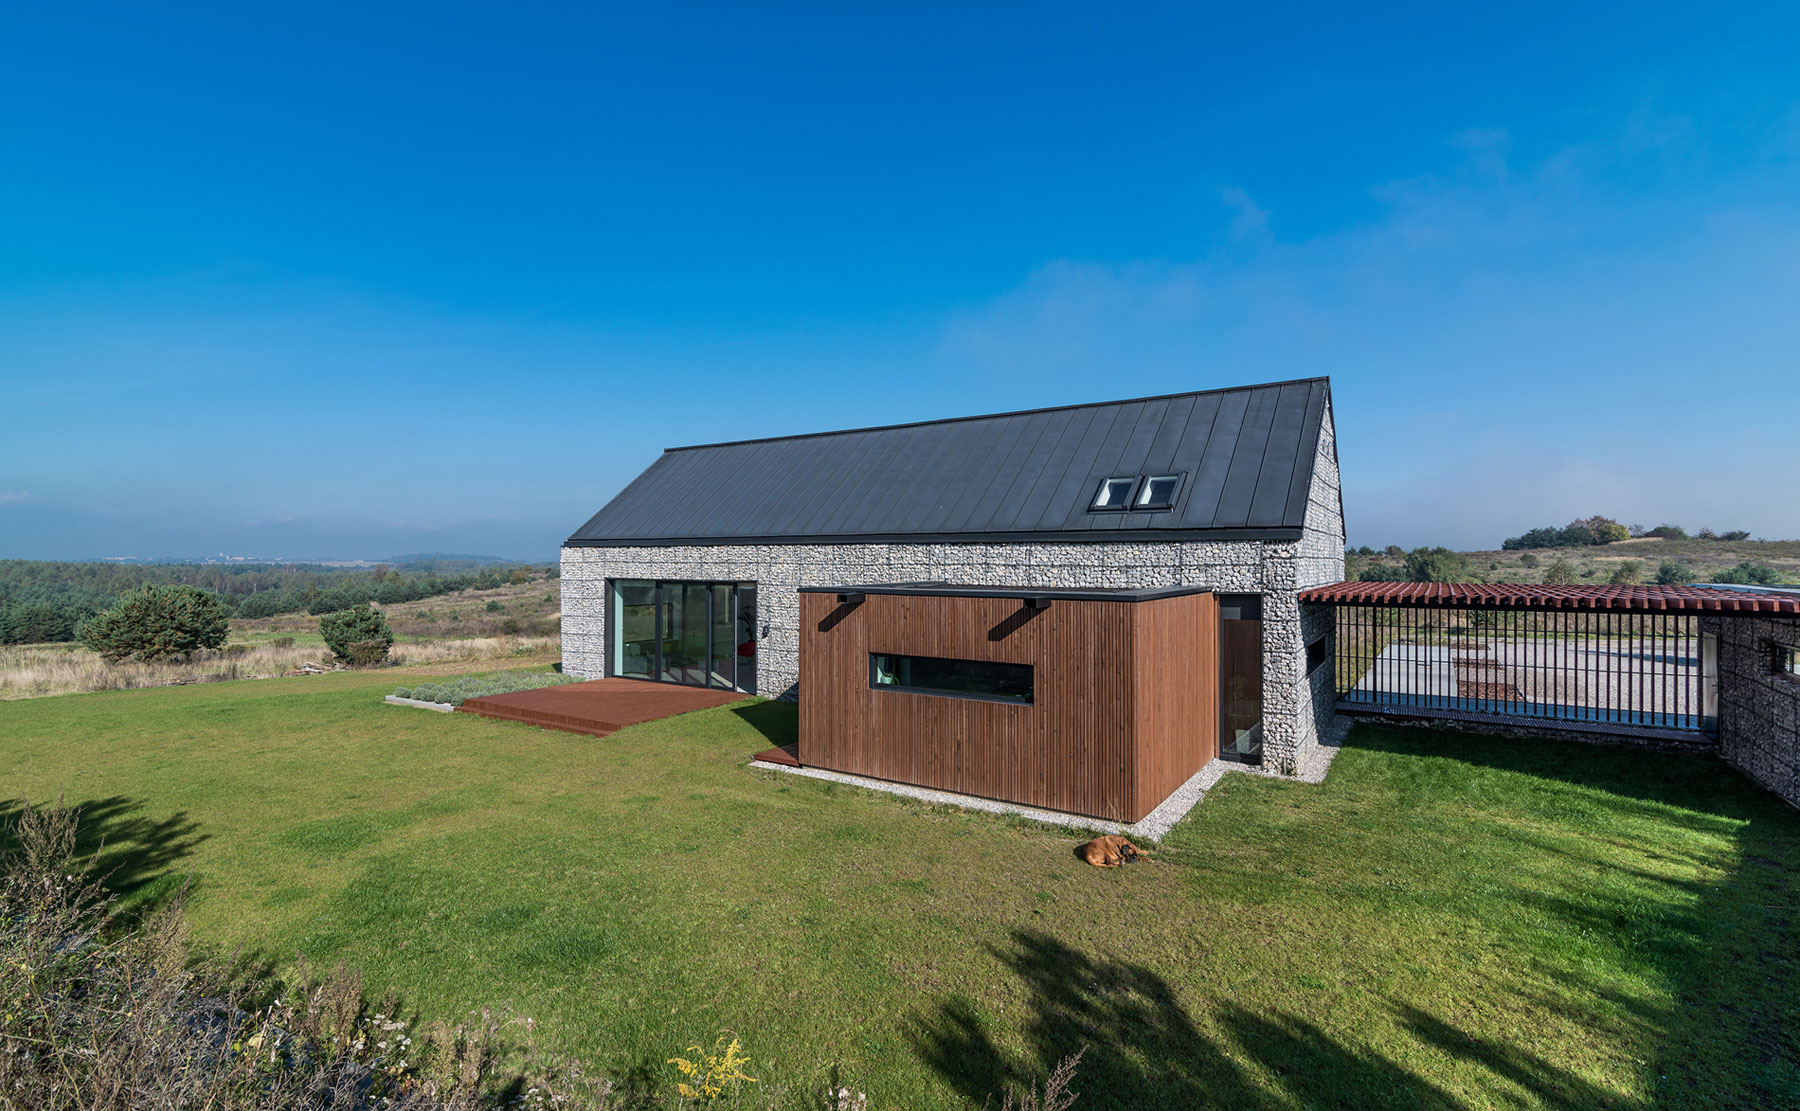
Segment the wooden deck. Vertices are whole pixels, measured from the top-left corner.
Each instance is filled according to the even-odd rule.
[[[459,712],[592,736],[606,736],[627,726],[726,704],[751,697],[741,692],[703,689],[624,678],[603,679],[470,699],[457,708]]]

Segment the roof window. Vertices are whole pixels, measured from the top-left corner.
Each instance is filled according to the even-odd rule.
[[[1153,475],[1144,480],[1134,507],[1141,509],[1165,509],[1172,508],[1181,484],[1181,475]]]
[[[1122,476],[1104,478],[1090,506],[1090,510],[1125,510],[1131,507],[1132,493],[1138,482],[1137,476]]]

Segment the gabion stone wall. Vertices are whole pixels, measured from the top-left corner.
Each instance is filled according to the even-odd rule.
[[[1020,544],[823,544],[608,547],[565,547],[562,551],[562,643],[564,671],[595,679],[607,675],[607,580],[616,578],[756,582],[758,589],[758,694],[794,700],[798,682],[798,587],[932,581],[969,586],[1040,587],[1147,587],[1191,585],[1222,593],[1254,593],[1263,595],[1265,768],[1286,774],[1303,773],[1320,754],[1318,738],[1332,723],[1334,695],[1329,663],[1309,677],[1304,666],[1307,639],[1330,632],[1330,615],[1302,617],[1298,592],[1342,579],[1344,536],[1332,414],[1326,409],[1302,538],[1297,541],[1222,541]],[[1196,728],[1216,729],[1216,723],[1196,723]]]
[[[1800,618],[1706,617],[1701,630],[1718,635],[1718,663],[1719,755],[1792,803],[1800,807],[1800,682],[1776,673],[1772,665],[1774,643],[1800,644]]]

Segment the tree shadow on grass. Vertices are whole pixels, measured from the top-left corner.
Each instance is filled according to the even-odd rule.
[[[1639,1025],[1648,1059],[1643,1072],[1657,1107],[1703,1108],[1734,1105],[1800,1107],[1800,843],[1800,817],[1780,799],[1714,758],[1548,740],[1526,740],[1358,724],[1346,746],[1410,757],[1427,757],[1520,774],[1580,789],[1561,798],[1545,796],[1543,817],[1555,823],[1564,805],[1580,819],[1569,828],[1605,843],[1629,823],[1649,820],[1729,844],[1731,852],[1720,855],[1673,845],[1636,844],[1639,851],[1696,871],[1694,878],[1675,878],[1596,857],[1572,861],[1627,876],[1640,886],[1634,897],[1589,899],[1579,890],[1519,889],[1518,903],[1563,921],[1575,935],[1611,945],[1608,960],[1642,978],[1652,991],[1645,997],[1626,996],[1553,960],[1544,967],[1570,989],[1612,1004]],[[1581,1106],[1617,1106],[1618,1097],[1556,1072],[1553,1066],[1511,1047],[1462,1034],[1424,1013],[1401,1006],[1401,1018],[1410,1030],[1430,1045],[1475,1061],[1549,1102]],[[1541,836],[1514,832],[1511,836],[1528,851],[1573,855]]]
[[[106,889],[118,898],[120,909],[135,915],[149,911],[174,895],[187,880],[174,867],[207,837],[183,810],[160,819],[144,814],[146,802],[121,795],[69,804],[79,813],[76,837],[77,860],[93,860],[93,874],[102,880]],[[14,828],[26,804],[22,799],[0,803],[0,853],[9,854],[18,848]]]
[[[1129,960],[1097,958],[1041,933],[1019,930],[995,955],[1019,977],[1029,993],[1029,1011],[1019,1027],[1026,1049],[1016,1054],[1002,1048],[986,1021],[971,1002],[956,997],[912,1021],[908,1036],[916,1055],[964,1098],[977,1105],[1009,1086],[1039,1083],[1060,1060],[1086,1047],[1075,1085],[1082,1111],[1217,1108],[1235,1111],[1288,1111],[1296,1107],[1452,1111],[1463,1106],[1461,1098],[1368,1047],[1349,1046],[1304,1015],[1281,1009],[1260,1013],[1230,1001],[1214,1004],[1206,1030],[1187,1012],[1167,979]],[[1497,1087],[1516,1087],[1551,1106],[1619,1107],[1618,1096],[1531,1053],[1468,1034],[1412,1006],[1396,1006],[1403,1026],[1427,1048],[1466,1060],[1494,1078]]]
[[[1257,1109],[1268,1104],[1266,1097],[1192,1020],[1167,982],[1140,964],[1091,956],[1037,931],[1016,931],[1010,947],[993,951],[1020,979],[1030,993],[1030,1012],[1021,1028],[1027,1047],[1023,1055],[1013,1055],[996,1044],[982,1017],[967,1000],[951,999],[933,1013],[914,1017],[907,1036],[918,1057],[971,1103],[979,1104],[1007,1086],[1040,1082],[1060,1060],[1087,1047],[1075,1085],[1083,1109],[1191,1108],[1212,1105]]]

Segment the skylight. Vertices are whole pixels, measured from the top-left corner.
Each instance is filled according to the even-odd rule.
[[[1136,509],[1163,509],[1172,508],[1180,485],[1181,475],[1157,475],[1148,477],[1143,484],[1136,503]]]
[[[1138,481],[1136,475],[1123,477],[1110,477],[1103,480],[1095,496],[1090,508],[1094,510],[1124,510],[1130,507],[1132,492]]]

